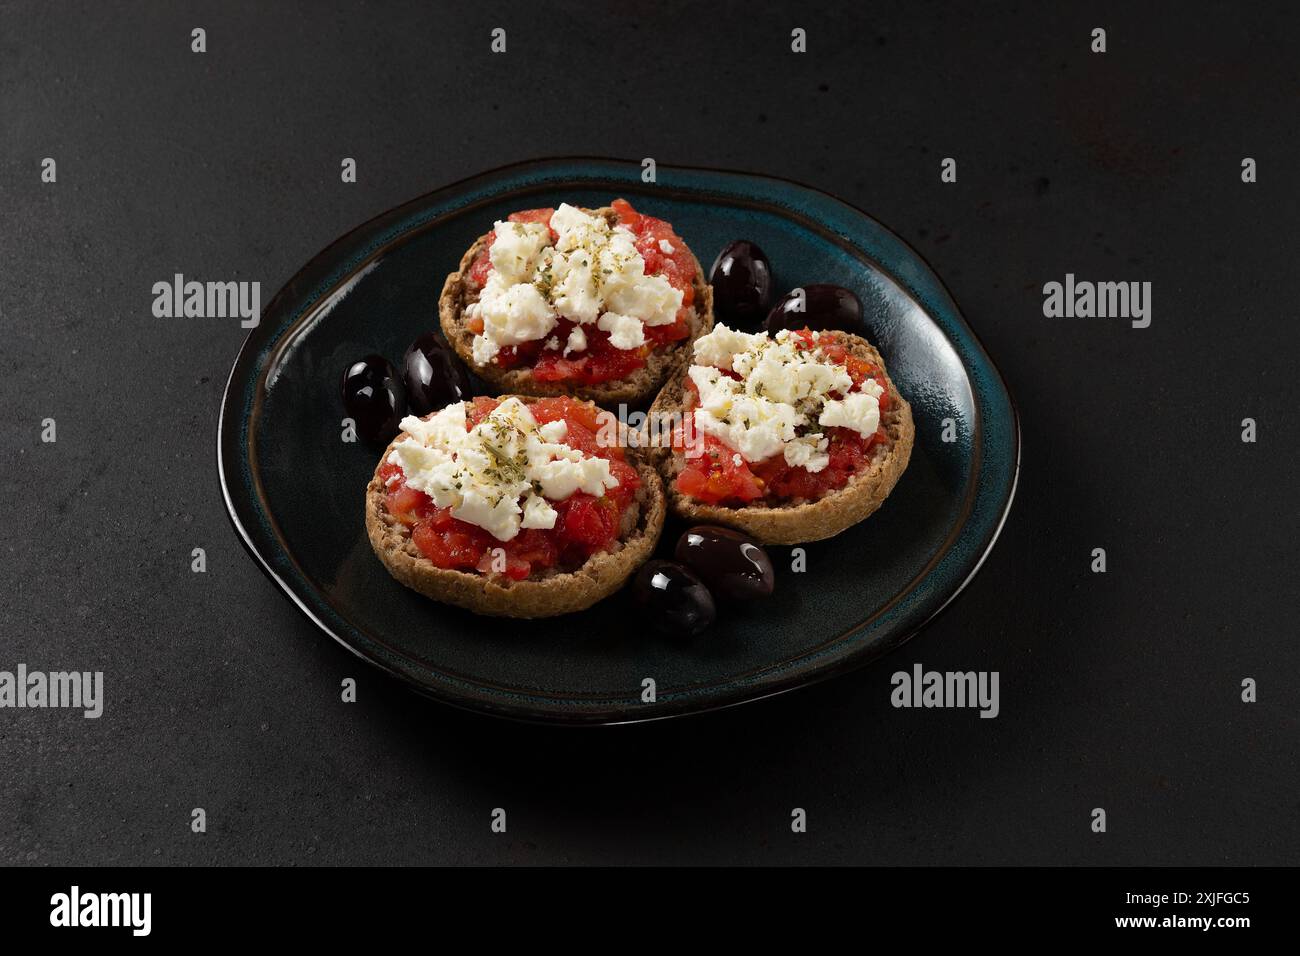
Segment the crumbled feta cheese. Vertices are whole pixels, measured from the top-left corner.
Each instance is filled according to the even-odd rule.
[[[884,394],[885,389],[873,378],[867,378],[861,385],[859,390],[864,393],[872,396],[877,399]]]
[[[553,258],[552,271],[553,275],[552,302],[558,313],[571,321],[588,324],[595,321],[601,312],[602,300],[597,287],[596,276],[596,257],[589,248],[581,247],[567,253],[557,252]]]
[[[558,419],[544,424],[539,427],[538,432],[542,439],[546,442],[556,444],[563,443],[567,435],[568,427],[567,422],[563,419]]]
[[[552,215],[549,229],[542,223],[499,222],[493,227],[496,237],[489,254],[492,266],[478,302],[467,308],[466,317],[482,319],[484,328],[473,340],[473,361],[482,365],[492,361],[502,348],[545,338],[561,317],[582,326],[596,323],[605,315],[614,314],[607,324],[618,327],[619,348],[630,349],[644,344],[644,328],[633,331],[627,322],[648,326],[672,324],[681,308],[684,294],[661,275],[646,275],[644,257],[636,250],[634,233],[622,225],[611,226],[603,217],[591,215],[564,203]],[[570,335],[566,353],[586,350],[585,332],[579,336]],[[551,230],[558,236],[552,243]]]
[[[784,459],[791,467],[802,467],[813,473],[823,470],[829,462],[829,456],[827,452],[828,440],[820,434],[813,434],[794,439],[786,444],[783,450]]]
[[[696,365],[691,367],[688,373],[699,391],[701,404],[695,411],[695,426],[702,432],[713,435],[750,462],[759,462],[781,451],[785,442],[796,437],[795,427],[803,420],[791,405],[771,401],[746,392],[744,383],[723,374],[716,368]]]
[[[560,245],[563,245],[565,236],[577,234],[585,230],[602,230],[607,228],[607,224],[602,217],[590,214],[579,208],[563,202],[552,215],[550,225],[560,237]]]
[[[549,304],[536,287],[530,284],[508,285],[500,274],[491,274],[482,290],[475,314],[483,320],[484,330],[475,340],[475,361],[479,361],[480,352],[490,358],[503,346],[516,345],[545,337],[556,326],[557,319]],[[478,339],[484,339],[488,343],[480,347]]]
[[[522,223],[503,221],[495,223],[494,230],[496,237],[489,251],[489,257],[495,272],[508,284],[513,284],[528,281],[536,266],[537,259],[543,248],[551,244],[548,227],[541,223]]]
[[[654,326],[670,324],[675,321],[683,300],[683,292],[673,287],[667,279],[660,275],[645,276],[642,271],[644,267],[644,260],[640,260],[640,267],[635,272],[631,270],[606,278],[605,303],[610,310],[639,318],[645,325]]]
[[[563,356],[567,357],[572,352],[581,352],[586,350],[587,346],[587,341],[585,333],[582,328],[576,326],[570,331]]]
[[[667,255],[671,255],[675,253],[675,247],[666,239],[659,239],[658,246],[660,251]]]
[[[525,498],[523,508],[523,514],[520,527],[524,529],[553,529],[558,515],[554,508],[542,497],[530,492]]]
[[[631,350],[644,345],[645,341],[643,324],[635,318],[612,312],[606,312],[597,322],[598,328],[609,333],[611,344],[616,348],[623,350]]]
[[[749,349],[733,357],[733,369],[750,383],[751,390],[772,400],[795,404],[806,398],[814,398],[833,392],[848,392],[852,387],[852,380],[843,366],[832,365],[817,359],[816,353],[798,349],[788,338],[782,340],[770,341],[760,347]]]
[[[879,426],[879,397],[884,391],[874,379],[867,379],[856,392],[846,367],[829,361],[820,349],[800,348],[788,329],[769,337],[766,333],[746,334],[721,324],[694,342],[695,363],[687,371],[700,396],[694,417],[696,429],[716,437],[749,462],[756,463],[781,452],[787,464],[817,473],[829,465],[828,440],[816,427],[847,427],[869,437]],[[739,378],[724,374],[724,370],[734,372]]]
[[[827,427],[836,426],[849,428],[864,436],[874,434],[879,427],[880,418],[878,397],[862,392],[854,392],[845,396],[844,400],[830,400],[825,402],[817,423]]]
[[[562,420],[539,425],[525,404],[515,397],[505,400],[474,428],[468,430],[463,403],[456,403],[424,420],[409,415],[400,424],[409,436],[396,444],[389,459],[400,467],[409,486],[430,496],[438,507],[450,508],[452,516],[483,528],[500,541],[516,538],[521,528],[553,528],[557,513],[549,502],[562,501],[578,490],[599,497],[619,483],[610,473],[607,459],[590,457],[562,443],[568,428]]]
[[[696,339],[693,346],[695,362],[700,365],[711,366],[725,370],[732,370],[732,356],[744,352],[768,339],[764,333],[749,334],[731,329],[723,324],[717,324],[711,332]]]

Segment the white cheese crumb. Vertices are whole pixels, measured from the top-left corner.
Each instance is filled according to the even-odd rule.
[[[826,400],[817,423],[827,427],[836,426],[852,429],[865,437],[874,434],[879,427],[880,418],[878,398],[872,395],[861,392],[854,392],[847,395],[841,400]]]
[[[743,352],[768,339],[763,333],[749,334],[733,330],[723,324],[717,324],[711,332],[696,339],[693,347],[694,359],[697,364],[716,367],[725,370],[732,370],[732,356]]]
[[[784,459],[789,466],[802,467],[813,473],[823,470],[829,464],[829,456],[827,452],[828,440],[819,433],[800,437],[786,444],[783,451]]]
[[[499,221],[494,225],[495,239],[488,254],[494,271],[508,284],[523,282],[532,274],[541,250],[550,244],[549,230],[544,223],[520,223]]]
[[[523,514],[520,527],[524,529],[553,529],[558,516],[554,508],[543,498],[531,492],[525,499],[523,509]]]
[[[587,346],[587,341],[585,333],[581,327],[575,326],[569,334],[564,352],[566,358],[570,353],[586,351]]]
[[[633,317],[613,312],[606,312],[597,322],[598,328],[609,333],[610,343],[616,348],[623,350],[629,350],[638,348],[645,344],[644,327],[642,323]]]
[[[484,331],[474,339],[474,359],[481,364],[480,353],[490,360],[502,347],[520,344],[544,338],[558,322],[549,304],[536,287],[530,284],[508,285],[500,274],[491,274],[481,293],[476,314],[484,323]],[[479,339],[485,341],[480,347]]]

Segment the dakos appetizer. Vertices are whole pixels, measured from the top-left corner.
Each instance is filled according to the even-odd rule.
[[[795,544],[832,537],[878,510],[907,466],[915,435],[910,407],[889,378],[880,355],[865,339],[843,331],[782,330],[747,334],[720,324],[693,344],[693,361],[674,374],[651,407],[648,424],[654,433],[643,438],[662,471],[672,511],[693,522],[712,522],[740,529],[766,544]]]
[[[395,579],[426,596],[483,614],[524,618],[546,617],[585,609],[618,589],[652,552],[662,530],[666,507],[662,484],[651,464],[635,449],[624,448],[609,415],[588,402],[567,397],[532,399],[509,396],[456,402],[425,417],[408,416],[381,459],[366,492],[366,526],[373,549]]]
[[[591,210],[568,205],[513,213],[473,243],[444,284],[439,303],[440,324],[449,343],[474,372],[502,392],[539,396],[571,394],[606,404],[649,401],[683,357],[689,357],[690,343],[712,327],[712,292],[693,253],[668,222],[639,213],[620,198],[607,207]]]

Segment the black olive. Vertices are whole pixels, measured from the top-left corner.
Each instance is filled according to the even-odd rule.
[[[423,416],[448,405],[471,397],[471,387],[467,372],[456,356],[443,345],[436,333],[426,333],[415,340],[405,353],[403,360],[403,381],[411,413],[418,416]]]
[[[862,306],[857,296],[851,290],[832,284],[811,284],[799,289],[792,290],[779,300],[768,315],[764,325],[768,332],[773,333],[783,328],[795,330],[807,327],[815,331],[840,330],[861,335],[866,331],[862,319]]]
[[[649,623],[660,632],[675,636],[694,636],[704,631],[714,620],[716,611],[713,598],[708,589],[690,569],[671,561],[654,559],[642,566],[633,583],[633,596],[644,612]]]
[[[390,363],[381,356],[371,355],[349,365],[344,371],[341,387],[343,404],[347,414],[355,421],[357,433],[364,441],[374,445],[386,444],[398,433],[400,420],[406,415],[405,389]]]
[[[767,597],[773,593],[775,581],[773,566],[765,550],[751,538],[730,528],[712,525],[697,525],[683,533],[676,544],[675,557],[697,574],[717,598],[735,602],[742,602]]]
[[[710,271],[710,281],[714,295],[714,308],[721,319],[734,323],[756,322],[762,319],[770,304],[772,292],[772,273],[769,259],[759,246],[747,240],[736,240],[727,245],[719,254]]]

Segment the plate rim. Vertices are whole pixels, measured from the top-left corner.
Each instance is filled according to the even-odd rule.
[[[946,284],[926,258],[879,219],[832,193],[785,177],[728,168],[660,163],[658,169],[765,181],[814,194],[869,222],[919,264],[944,298],[947,307],[992,373],[991,381],[1001,392],[1009,412],[1010,468],[1004,496],[996,504],[997,518],[962,579],[944,595],[943,600],[909,627],[809,672],[788,679],[774,678],[770,686],[739,685],[727,678],[716,686],[731,693],[730,700],[689,701],[642,715],[631,712],[632,702],[610,711],[551,709],[468,696],[426,683],[394,666],[375,653],[368,653],[338,632],[309,606],[263,555],[240,519],[232,496],[224,445],[229,438],[238,447],[238,427],[228,436],[228,423],[238,404],[231,392],[237,375],[248,366],[256,386],[274,363],[270,357],[259,371],[254,353],[263,345],[288,338],[294,326],[254,347],[264,323],[251,328],[239,347],[223,389],[215,433],[217,476],[226,512],[240,542],[267,578],[321,631],[355,655],[429,699],[475,713],[529,723],[564,726],[608,726],[656,721],[721,710],[805,688],[862,667],[897,649],[930,624],[956,600],[982,568],[1004,528],[1018,489],[1022,444],[1019,409],[999,366],[963,315]],[[392,207],[351,228],[311,255],[272,296],[261,315],[274,311],[282,298],[290,298],[309,272],[358,235],[389,219],[395,220],[465,188],[527,171],[578,164],[641,167],[640,161],[606,156],[567,155],[532,158],[500,165],[451,182]],[[388,246],[416,230],[404,229],[367,256],[300,312],[293,325],[304,321],[324,301],[362,273],[365,263],[378,258]],[[923,297],[896,271],[869,254],[868,258],[916,303],[924,306]],[[866,626],[870,618],[844,630],[832,640],[841,640]],[[962,367],[972,384],[977,377],[965,360]],[[968,518],[956,526],[959,540],[967,524]],[[919,581],[934,573],[933,567],[918,574]],[[974,406],[977,422],[982,416],[977,399]],[[972,387],[972,397],[978,399],[979,390]],[[947,338],[950,331],[939,325]]]

